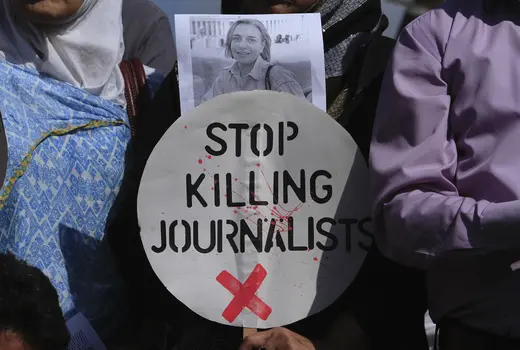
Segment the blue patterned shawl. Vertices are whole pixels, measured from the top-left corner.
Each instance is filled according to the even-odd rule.
[[[101,335],[109,332],[120,312],[121,293],[119,289],[120,283],[107,243],[103,239],[106,220],[122,181],[125,153],[130,136],[126,112],[121,107],[66,83],[62,83],[22,67],[0,60],[0,108],[8,142],[9,161],[4,185],[0,192],[0,252],[10,251],[40,269],[50,278],[58,293],[61,306],[67,318],[81,311]]]

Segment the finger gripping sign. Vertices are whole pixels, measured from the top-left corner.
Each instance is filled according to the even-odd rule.
[[[282,326],[298,321],[322,310],[334,302],[350,285],[360,268],[372,239],[367,198],[367,166],[351,136],[329,116],[308,102],[288,94],[266,91],[255,91],[222,95],[205,103],[182,117],[165,134],[154,150],[147,164],[139,190],[138,211],[142,239],[148,259],[157,275],[171,293],[195,312],[210,320],[228,325],[251,328],[266,328]]]

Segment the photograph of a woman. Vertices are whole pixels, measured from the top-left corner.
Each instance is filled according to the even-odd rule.
[[[244,91],[265,90],[290,94],[305,99],[322,110],[326,109],[324,52],[321,19],[318,14],[241,15],[175,15],[175,30],[178,58],[178,74],[182,114],[186,113],[207,101],[221,95]]]
[[[289,93],[301,97],[305,97],[301,86],[293,72],[278,64],[271,64],[271,51],[272,39],[263,23],[255,19],[240,19],[233,23],[228,31],[225,43],[225,57],[234,59],[234,63],[224,68],[218,75],[210,88],[203,97],[201,103],[219,95],[240,91],[269,90]]]

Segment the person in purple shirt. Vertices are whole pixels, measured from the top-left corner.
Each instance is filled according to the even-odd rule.
[[[474,350],[485,349],[520,349],[520,269],[520,198],[520,2],[512,0],[449,0],[441,7],[429,12],[405,27],[398,40],[383,83],[373,134],[370,157],[371,181],[378,246],[384,255],[401,263],[424,268],[427,272],[430,314],[438,326],[440,349]]]

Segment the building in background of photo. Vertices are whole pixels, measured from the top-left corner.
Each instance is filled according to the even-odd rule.
[[[228,32],[233,24],[235,20],[222,20],[220,19],[199,17],[191,22],[190,31],[190,39],[192,52],[194,56],[202,55],[206,57],[212,52],[214,57],[224,57],[225,45]],[[272,40],[272,53],[273,57],[279,56],[279,50],[274,46],[280,44],[295,44],[302,43],[308,39],[307,32],[303,26],[303,21],[300,20],[296,21],[281,18],[277,19],[260,20],[266,28]],[[297,26],[296,23],[302,23]],[[295,19],[299,17],[295,16]]]

